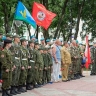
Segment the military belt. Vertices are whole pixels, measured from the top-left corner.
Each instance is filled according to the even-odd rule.
[[[19,57],[15,57],[15,59],[21,59]]]
[[[27,58],[23,58],[22,60],[27,60]]]
[[[30,62],[34,62],[36,61],[30,60]]]

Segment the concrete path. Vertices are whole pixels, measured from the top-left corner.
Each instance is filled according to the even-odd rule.
[[[21,95],[15,95],[18,96],[96,96],[96,76],[92,76],[88,75],[91,73],[89,72],[84,72],[84,76],[85,75],[87,76],[80,79],[70,81],[66,82],[62,82],[50,84],[48,84],[40,88],[34,89],[25,93],[19,94]],[[0,95],[1,96],[1,93]]]

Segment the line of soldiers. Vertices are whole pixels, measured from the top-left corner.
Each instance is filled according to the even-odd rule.
[[[36,42],[33,40],[28,41],[28,46],[27,44],[27,40],[24,38],[23,37],[20,41],[20,36],[16,35],[13,37],[14,39],[13,43],[11,35],[7,35],[6,37],[7,37],[4,41],[3,48],[4,49],[0,51],[0,61],[2,65],[1,68],[2,76],[1,76],[3,81],[2,86],[2,96],[10,96],[23,93],[23,92],[27,92],[27,90],[31,90],[31,89],[40,87],[45,84],[51,81],[52,61],[52,57],[50,52],[50,48],[52,47],[48,47],[40,46],[38,42]],[[21,41],[21,45],[19,44]],[[9,94],[9,90],[10,88],[10,92]],[[12,43],[12,47],[11,44],[11,42]]]

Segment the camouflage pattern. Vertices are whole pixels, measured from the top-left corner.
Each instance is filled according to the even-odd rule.
[[[14,66],[13,64],[13,68],[15,65],[16,69],[15,67],[12,73],[12,86],[18,86],[19,84],[19,80],[21,69],[21,64],[20,60],[21,54],[20,46],[14,43],[13,43],[10,49],[12,53],[12,59]]]
[[[28,65],[28,61],[29,53],[26,47],[25,49],[22,45],[21,48],[21,67],[24,67],[23,71],[21,68],[20,78],[19,79],[19,84],[21,85],[25,85],[27,79],[27,75]]]
[[[53,63],[52,60],[52,56],[49,52],[48,55],[48,64],[49,62],[48,66],[49,64],[48,71],[48,81],[51,81],[51,76]]]
[[[41,55],[39,51],[40,50],[35,49],[35,55],[34,56],[35,60],[34,58],[35,63],[34,70],[34,80],[35,84],[39,83],[39,69],[40,63],[41,61],[40,60],[41,56],[40,58]]]
[[[77,74],[77,64],[76,66],[77,62],[77,52],[76,54],[77,51],[76,46],[71,46],[70,49],[71,58],[72,62],[72,73],[71,78],[74,78],[74,75]],[[75,57],[76,57],[76,58],[75,59]]]
[[[12,55],[10,51],[11,50],[7,50],[6,48],[1,52],[0,57],[2,65],[2,70],[1,68],[2,72],[2,78],[3,82],[2,85],[2,89],[4,89],[5,90],[10,88],[12,80]],[[6,72],[7,68],[9,71],[10,72]]]
[[[30,56],[29,61],[29,66],[32,66],[30,67],[32,68],[28,69],[27,78],[27,83],[34,83],[34,72],[35,60],[34,58],[35,50],[30,48],[31,47],[28,48]]]
[[[92,64],[91,74],[94,74],[95,76],[96,72],[96,47],[92,46],[91,49],[91,60],[93,61]]]

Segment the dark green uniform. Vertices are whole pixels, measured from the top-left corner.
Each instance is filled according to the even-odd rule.
[[[77,50],[75,46],[71,46],[70,49],[71,58],[72,62],[72,72],[71,77],[72,79],[76,78],[77,70],[77,58],[74,57],[77,57],[77,52],[76,54]]]
[[[28,48],[30,56],[29,61],[29,66],[31,66],[30,70],[29,68],[28,70],[27,79],[27,83],[30,83],[28,84],[33,83],[34,85],[34,74],[35,76],[34,72],[34,68],[35,64],[34,66],[35,63],[34,58],[35,50],[30,48],[31,47]]]
[[[49,70],[48,72],[49,68],[49,64],[48,59],[49,58],[47,53],[44,53],[43,55],[44,65],[43,78],[43,82],[45,85],[48,81],[49,83],[49,76],[48,78],[49,73],[48,75]]]
[[[40,58],[41,55],[39,51],[40,50],[35,50],[35,52],[34,56],[35,60],[34,73],[34,79],[35,85],[39,83],[39,69],[40,63],[41,61],[40,60],[41,56]]]
[[[22,45],[21,47],[21,67],[24,67],[24,69],[21,69],[21,70],[19,81],[20,86],[21,85],[25,85],[26,83],[27,77],[28,63],[28,58],[29,54],[27,48],[24,48]]]
[[[3,81],[2,85],[2,89],[4,89],[5,90],[10,88],[12,80],[12,56],[11,58],[12,55],[10,51],[11,50],[7,50],[6,47],[1,53],[0,60],[1,58],[2,66],[2,79]],[[10,72],[6,72],[6,69],[10,70],[8,71]]]
[[[10,49],[12,53],[13,57],[12,59],[13,61],[13,67],[15,65],[17,67],[13,70],[12,74],[13,72],[12,77],[12,86],[18,86],[19,84],[19,80],[21,69],[21,64],[20,59],[21,55],[20,46],[14,43],[13,45],[12,43],[12,47]]]
[[[96,75],[96,47],[92,46],[91,49],[91,60],[93,61],[92,64],[91,75]]]
[[[51,81],[51,75],[53,63],[52,61],[52,57],[50,53],[48,53],[48,82]]]

